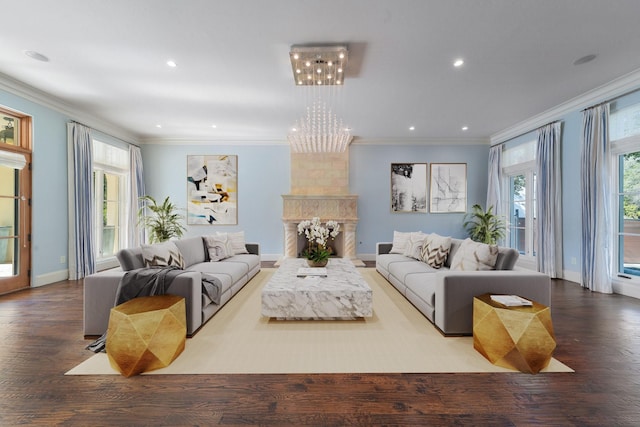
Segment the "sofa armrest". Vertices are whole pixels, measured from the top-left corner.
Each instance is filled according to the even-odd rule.
[[[260,255],[260,248],[259,243],[245,243],[248,253],[256,255]]]
[[[445,271],[436,273],[435,294],[435,311],[434,324],[446,335],[470,335],[473,331],[473,297],[487,293],[500,294],[515,294],[548,306],[551,306],[551,282],[549,276],[538,272],[517,270],[503,271],[491,271]]]
[[[91,275],[84,278],[84,336],[100,336],[107,330],[110,312],[114,306],[116,293],[120,282],[125,273],[120,270],[109,270]],[[188,271],[177,276],[167,290],[167,294],[179,295],[185,298],[187,322],[187,333],[190,335],[202,325],[202,295],[201,272]]]
[[[390,253],[390,251],[393,245],[392,242],[378,242],[376,245],[376,254],[379,255],[386,254]]]

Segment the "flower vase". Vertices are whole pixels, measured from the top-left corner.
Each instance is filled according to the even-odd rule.
[[[328,263],[328,259],[327,259],[320,261],[316,261],[309,259],[307,259],[307,262],[308,266],[313,268],[318,267],[325,267]]]

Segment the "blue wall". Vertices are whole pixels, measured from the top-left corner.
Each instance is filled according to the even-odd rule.
[[[67,185],[67,136],[66,123],[70,120],[67,116],[46,107],[4,91],[0,90],[0,105],[33,116],[32,197],[32,283],[37,283],[39,276],[52,275],[53,279],[62,277],[63,280],[68,266],[67,262],[61,263],[59,257],[68,255],[68,208]],[[43,282],[51,281],[44,277]]]
[[[238,226],[219,226],[201,225],[188,227],[187,235],[198,235],[223,231],[243,230],[248,241],[260,242],[262,254],[269,256],[282,256],[284,249],[284,235],[282,219],[282,195],[290,193],[290,153],[287,145],[250,146],[216,145],[159,145],[147,144],[142,147],[147,192],[157,198],[169,197],[183,209],[186,205],[186,186],[185,182],[187,155],[238,154],[238,216]],[[353,144],[350,150],[350,192],[359,196],[358,202],[359,222],[357,230],[357,254],[375,254],[375,243],[382,241],[391,241],[394,230],[405,231],[432,231],[449,235],[462,236],[462,214],[448,214],[390,213],[390,164],[408,162],[467,163],[468,189],[468,205],[475,203],[485,204],[486,190],[488,145],[466,146],[424,145],[363,145]]]

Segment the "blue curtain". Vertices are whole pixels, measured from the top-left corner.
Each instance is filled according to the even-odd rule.
[[[582,185],[582,286],[594,291],[606,293],[612,293],[612,267],[613,231],[610,201],[611,196],[610,179],[610,147],[608,134],[609,104],[603,104],[584,111],[583,116],[583,135],[581,161]]]
[[[69,232],[70,236],[69,247],[69,278],[74,281],[96,272],[95,245],[93,234],[93,214],[94,198],[92,186],[93,182],[93,161],[91,129],[77,123],[68,123],[69,193]]]
[[[127,244],[129,248],[138,246],[146,241],[145,228],[138,226],[138,212],[143,203],[139,199],[146,194],[145,190],[142,158],[140,148],[131,144],[129,148],[130,160],[130,182],[129,219],[130,228],[127,237]]]
[[[538,129],[537,136],[536,167],[537,223],[537,270],[554,278],[562,278],[562,213],[560,148],[561,142],[561,122],[556,122]]]

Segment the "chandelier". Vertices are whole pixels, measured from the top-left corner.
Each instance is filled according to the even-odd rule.
[[[291,46],[290,58],[294,79],[296,86],[306,87],[313,93],[311,105],[306,105],[306,113],[296,123],[287,136],[293,152],[310,153],[345,152],[353,137],[349,130],[331,109],[330,102],[334,99],[332,96],[344,82],[345,71],[348,58],[348,52],[346,46]]]
[[[288,140],[294,152],[312,153],[313,152],[344,152],[347,148],[352,139],[350,132],[324,102],[320,100],[315,100],[312,105],[307,107],[306,114],[297,121],[295,126],[288,135]]]

